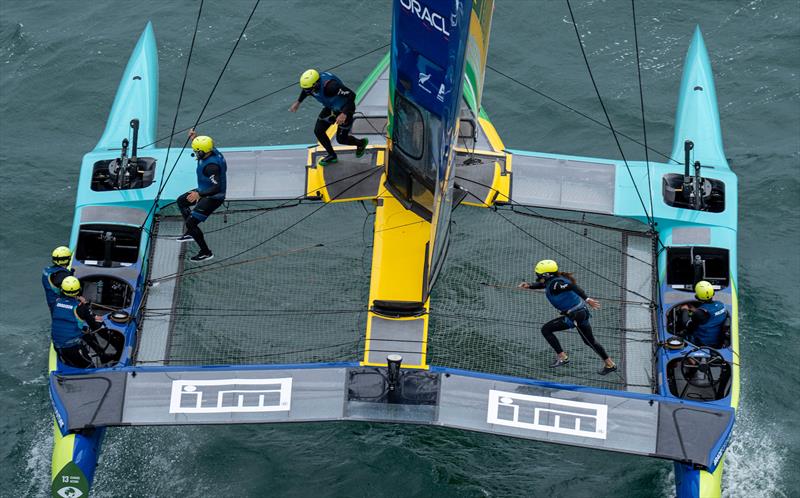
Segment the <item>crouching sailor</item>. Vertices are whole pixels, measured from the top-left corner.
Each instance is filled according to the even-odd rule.
[[[556,360],[549,366],[553,368],[569,363],[569,355],[564,351],[553,332],[576,328],[585,344],[592,348],[595,352],[604,362],[604,366],[597,372],[601,375],[606,375],[618,369],[603,347],[594,338],[590,320],[591,315],[588,308],[599,309],[601,305],[597,300],[587,297],[586,293],[578,286],[572,274],[564,272],[559,272],[557,263],[552,260],[541,260],[535,266],[536,283],[521,282],[518,287],[529,289],[544,289],[548,300],[563,316],[554,319],[543,325],[541,331],[544,337],[557,354]]]
[[[714,348],[722,347],[725,339],[726,322],[728,315],[723,303],[713,300],[714,292],[713,285],[706,281],[700,281],[695,286],[695,297],[700,303],[699,307],[689,304],[682,306],[681,318],[685,326],[685,332],[690,341],[697,346],[708,346]]]
[[[328,155],[319,161],[320,165],[325,166],[338,161],[337,155],[333,148],[327,133],[328,128],[334,124],[338,125],[336,135],[337,143],[344,145],[356,146],[356,157],[362,157],[369,139],[358,139],[350,134],[356,109],[355,102],[355,92],[345,86],[337,76],[327,72],[320,73],[312,68],[302,74],[300,80],[301,92],[297,100],[290,106],[289,111],[296,112],[303,100],[310,95],[324,106],[318,117],[314,130],[314,134]]]
[[[220,206],[224,203],[226,192],[226,175],[227,167],[225,159],[221,152],[215,148],[212,138],[207,136],[198,136],[193,128],[189,133],[189,137],[192,141],[191,145],[197,161],[196,171],[198,188],[178,197],[177,204],[185,222],[185,233],[177,239],[182,242],[194,240],[200,248],[199,253],[189,259],[195,262],[206,261],[212,259],[213,255],[205,240],[203,233],[199,228],[199,224],[204,221]]]
[[[52,316],[56,301],[59,297],[61,293],[61,284],[66,277],[73,275],[74,271],[68,267],[72,256],[71,250],[65,246],[58,246],[52,253],[52,261],[53,265],[43,269],[42,282],[48,306]]]
[[[102,328],[102,317],[93,314],[89,305],[80,295],[81,291],[80,281],[75,276],[69,276],[63,279],[61,289],[62,297],[57,299],[53,310],[51,334],[53,345],[62,363],[79,368],[85,368],[93,365],[90,354],[91,346],[86,341],[86,335]]]

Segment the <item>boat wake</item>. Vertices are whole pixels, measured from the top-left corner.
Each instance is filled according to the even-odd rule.
[[[737,412],[737,418],[731,444],[726,452],[722,489],[722,497],[729,498],[745,496],[771,498],[788,496],[784,489],[782,479],[788,451],[775,437],[779,429],[773,424],[765,425],[763,419],[741,407]],[[663,496],[675,497],[674,470],[664,476]]]

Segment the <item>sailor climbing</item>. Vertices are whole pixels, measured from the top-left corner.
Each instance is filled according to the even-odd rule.
[[[93,349],[88,340],[90,334],[102,328],[103,317],[94,315],[90,306],[81,295],[81,283],[75,276],[66,276],[61,285],[61,296],[56,301],[52,315],[51,337],[53,345],[61,361],[68,365],[79,368],[85,368],[91,366],[92,362],[90,353]]]
[[[197,161],[196,171],[198,187],[178,197],[177,203],[185,222],[185,233],[177,240],[184,242],[194,240],[200,248],[199,253],[189,259],[195,262],[208,261],[214,257],[205,240],[203,233],[199,228],[199,224],[204,221],[220,206],[224,203],[226,192],[226,175],[227,167],[225,159],[221,152],[215,148],[212,138],[207,136],[198,136],[195,130],[191,129],[189,133],[192,148]]]
[[[61,284],[65,278],[74,274],[74,272],[69,266],[72,255],[71,250],[65,246],[58,246],[52,253],[52,266],[44,268],[42,275],[42,283],[46,297],[46,300],[52,317],[54,307],[61,292]]]
[[[706,281],[700,281],[695,286],[695,296],[700,303],[699,307],[688,303],[681,306],[681,320],[685,327],[685,334],[695,346],[708,346],[714,348],[722,347],[725,340],[725,326],[728,314],[723,303],[713,300],[714,292],[713,285]]]
[[[553,368],[569,363],[569,356],[562,348],[554,332],[573,328],[577,329],[584,343],[591,347],[604,361],[604,366],[597,372],[601,375],[606,375],[617,370],[617,367],[601,345],[594,338],[590,321],[591,315],[588,308],[599,309],[601,304],[596,300],[588,297],[585,293],[576,283],[571,273],[559,272],[557,263],[552,260],[541,260],[535,266],[536,283],[520,282],[519,287],[527,289],[544,289],[546,297],[553,306],[560,311],[562,316],[554,319],[543,325],[541,330],[544,337],[557,354],[556,360],[549,366]]]
[[[354,120],[355,106],[355,92],[346,87],[338,77],[328,72],[319,73],[316,69],[309,69],[300,76],[301,93],[298,98],[289,108],[289,112],[296,112],[303,100],[310,95],[322,104],[323,108],[317,119],[314,131],[315,136],[327,152],[327,156],[320,160],[319,164],[323,166],[337,162],[338,158],[326,133],[329,127],[334,124],[338,125],[336,136],[338,144],[356,146],[356,157],[362,157],[368,144],[368,138],[358,139],[350,134]]]

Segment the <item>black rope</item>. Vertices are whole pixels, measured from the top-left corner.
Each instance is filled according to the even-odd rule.
[[[543,97],[581,116],[607,129],[611,129],[608,125],[556,99],[525,83],[487,64],[486,67],[498,74]],[[668,155],[646,145],[635,138],[618,131],[617,134],[625,138],[630,141],[643,146],[668,160],[680,165],[681,162],[672,158]]]
[[[619,287],[652,303],[652,300],[645,296],[633,290],[627,288],[605,276],[595,271],[575,260],[571,258],[554,247],[548,244],[515,223],[510,219],[503,215],[501,211],[496,209],[491,210],[520,231],[540,244],[567,260],[570,261],[579,267],[597,276],[602,279]],[[471,195],[484,205],[486,205],[484,201],[471,192],[467,191],[468,195]],[[624,251],[618,251],[624,254]]]
[[[558,226],[563,229],[618,252],[626,256],[652,267],[653,264],[635,256],[609,244],[593,238],[576,230],[570,228],[561,223],[561,221],[597,227],[609,230],[620,230],[613,227],[608,227],[587,222],[579,221],[559,220],[555,218],[543,215],[532,209],[531,207],[509,199],[509,203],[513,208],[518,206],[529,211],[529,213],[525,213],[514,210],[514,212],[522,215],[534,217],[548,221]],[[481,182],[468,178],[457,176],[455,178],[473,183],[494,192],[501,193],[489,185],[482,184]],[[481,202],[486,208],[492,208],[492,205],[487,204],[473,193],[467,190],[470,194]]]
[[[283,91],[297,86],[297,81],[293,81],[277,89],[239,105],[205,119],[197,122],[195,126],[206,123],[247,106],[265,99]],[[325,71],[330,71],[343,66],[381,50],[387,48],[390,44],[387,43],[376,48],[370,50],[352,58],[325,69]],[[169,136],[164,136],[142,147],[145,147],[156,144],[171,137]],[[190,130],[192,126],[173,132],[177,134]],[[112,151],[117,149],[108,149]]]
[[[638,82],[643,134],[645,158],[647,167],[648,189],[650,204],[650,212],[654,217],[654,210],[652,189],[650,171],[649,154],[646,128],[645,111],[643,95],[643,89],[641,73],[640,54],[638,39],[638,33],[635,9],[635,0],[631,0],[632,15],[634,31],[634,36],[636,53],[637,69]]]
[[[194,124],[191,129],[196,128],[199,123],[219,84],[227,68],[229,63],[236,51],[241,40],[261,0],[256,1],[225,63],[219,73],[217,79],[210,92]],[[185,149],[189,142],[189,137],[187,136],[175,161],[166,177],[162,177],[157,193],[151,206],[139,229],[144,229],[146,222],[150,215],[157,206],[161,195],[173,173]],[[170,140],[174,133],[170,135]]]
[[[570,0],[566,0],[572,22],[583,58],[598,100],[602,108],[608,124],[613,136],[632,183],[642,206],[644,213],[648,220],[648,224],[654,229],[654,222],[646,206],[633,176],[626,158],[617,133],[613,126],[609,115],[598,88],[585,51],[571,5]]]
[[[161,178],[164,178],[168,162],[178,117],[189,69],[197,34],[203,7],[204,0],[201,0],[198,11],[195,25],[190,46],[180,90],[172,125],[170,137],[165,158],[162,167]]]
[[[274,239],[298,225],[331,203],[322,203],[320,206],[298,220],[269,237],[261,241],[255,245],[245,249],[235,254],[204,266],[207,267],[219,266],[223,263],[255,249]],[[371,168],[373,171],[344,189],[337,196],[332,198],[332,200],[338,199],[348,191],[367,179],[371,177],[377,172],[384,170],[381,168]],[[194,272],[188,270],[166,275],[158,278],[167,279],[190,274]]]

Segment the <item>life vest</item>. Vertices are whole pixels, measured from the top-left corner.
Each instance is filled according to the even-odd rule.
[[[325,85],[331,81],[337,82],[340,86],[344,86],[341,80],[336,76],[327,72],[320,73],[318,92],[312,92],[311,95],[313,97],[325,107],[329,108],[337,113],[342,110],[348,99],[344,96],[337,94],[329,97],[324,94]]]
[[[223,155],[214,147],[210,154],[202,160],[198,160],[196,170],[198,189],[202,191],[212,188],[214,185],[209,176],[206,176],[204,172],[205,167],[210,164],[217,164],[220,169],[220,178],[218,179],[220,192],[209,197],[216,199],[224,199],[226,192],[226,177],[227,165]]]
[[[706,311],[709,315],[709,319],[698,325],[693,334],[694,341],[700,345],[705,345],[713,347],[718,347],[722,341],[722,329],[727,316],[727,312],[723,303],[716,301],[712,301],[701,304],[698,308]]]
[[[86,322],[79,318],[77,314],[77,309],[80,303],[76,298],[70,297],[59,297],[56,302],[53,310],[51,331],[52,341],[55,349],[61,349],[75,346],[80,344],[83,331],[87,326]]]
[[[64,266],[54,265],[44,269],[42,275],[42,284],[45,292],[47,304],[52,314],[56,301],[60,296],[61,289],[54,285],[51,279],[52,275],[62,271],[68,272],[71,276],[74,272],[74,270],[65,268]]]
[[[557,276],[548,280],[545,287],[545,293],[547,298],[552,305],[561,312],[565,313],[579,309],[585,306],[583,299],[575,292],[571,290],[562,292],[558,294],[554,294],[552,291],[552,286],[556,283],[563,283],[567,284],[571,283],[566,277]]]

